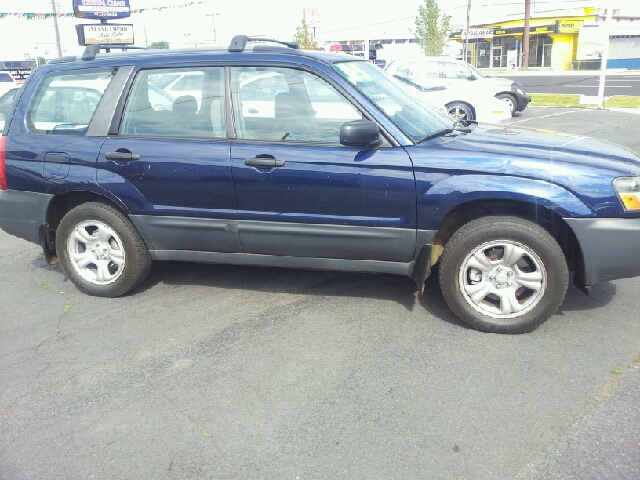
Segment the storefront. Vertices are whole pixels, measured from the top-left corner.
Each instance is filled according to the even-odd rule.
[[[556,70],[570,70],[576,54],[579,33],[586,22],[596,21],[596,14],[577,17],[553,18],[541,18],[531,19],[529,31],[529,67],[546,68]],[[474,26],[469,31],[466,61],[479,68],[500,69],[519,68],[522,62],[523,54],[523,46],[524,20]],[[450,34],[450,40],[465,44],[465,31],[457,31]]]

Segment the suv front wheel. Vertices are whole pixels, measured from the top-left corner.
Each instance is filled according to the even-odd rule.
[[[466,126],[470,122],[475,120],[474,112],[470,105],[462,102],[453,102],[446,105],[446,108],[450,118],[454,121],[456,125]]]
[[[547,231],[532,222],[520,218],[508,216],[488,216],[465,224],[453,235],[447,244],[440,260],[439,281],[445,300],[458,317],[471,326],[482,331],[494,333],[524,333],[533,330],[554,314],[563,301],[568,287],[568,269],[564,255],[559,245]]]
[[[116,297],[124,294],[141,283],[148,275],[151,265],[151,258],[144,242],[130,220],[118,210],[106,204],[95,202],[90,202],[75,207],[64,216],[58,228],[56,238],[56,249],[62,267],[65,273],[82,292],[92,295],[106,297]]]
[[[517,105],[516,99],[511,95],[507,93],[501,93],[503,94],[496,95],[496,98],[506,103],[510,110],[512,116],[516,113]]]

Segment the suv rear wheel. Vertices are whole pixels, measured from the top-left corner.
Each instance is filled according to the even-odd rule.
[[[91,295],[106,297],[116,297],[124,294],[142,282],[148,274],[151,266],[151,258],[144,242],[130,220],[118,210],[104,203],[93,202],[80,205],[69,211],[63,218],[57,230],[56,248],[59,259],[65,273],[80,290]]]
[[[554,314],[563,301],[568,285],[568,269],[564,255],[559,245],[547,231],[532,222],[512,216],[490,216],[469,222],[460,228],[447,243],[440,261],[439,280],[443,295],[451,309],[467,324],[479,330],[494,333],[524,333],[533,330]]]

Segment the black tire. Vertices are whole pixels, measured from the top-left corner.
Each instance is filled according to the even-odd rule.
[[[151,257],[144,242],[132,223],[122,212],[107,204],[96,202],[90,202],[75,207],[64,216],[57,230],[56,239],[56,250],[61,265],[65,273],[81,292],[91,295],[105,297],[116,297],[126,293],[140,284],[147,276],[151,267]]]
[[[475,115],[473,110],[470,105],[462,102],[453,102],[446,105],[447,111],[451,119],[458,125],[466,126],[471,121],[475,121]]]
[[[564,254],[555,239],[545,230],[532,222],[513,216],[488,216],[470,222],[462,226],[449,240],[440,259],[439,282],[445,300],[454,313],[467,324],[484,332],[513,334],[530,332],[543,323],[556,312],[563,301],[568,287],[569,274]]]
[[[504,102],[508,105],[510,109],[511,115],[512,116],[516,113],[517,109],[517,102],[514,96],[510,94],[506,93],[503,93],[498,95],[495,97]]]

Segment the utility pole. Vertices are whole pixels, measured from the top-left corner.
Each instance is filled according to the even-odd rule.
[[[525,13],[522,42],[523,49],[523,53],[522,62],[520,69],[523,70],[527,70],[529,61],[529,41],[530,19],[530,0],[525,0]]]
[[[54,23],[54,28],[55,32],[58,57],[62,57],[62,51],[61,47],[60,34],[58,25],[57,14],[57,10],[55,0],[51,0],[51,3],[54,15],[53,17]]]
[[[606,70],[608,57],[610,30],[612,23],[612,6],[610,2],[606,10],[606,14],[604,26],[603,25],[604,34],[601,59],[601,68],[598,92],[598,109],[604,109],[604,90],[606,78]]]
[[[210,16],[212,17],[213,35],[213,44],[216,45],[217,45],[217,36],[216,29],[215,16],[217,15],[221,15],[218,13],[214,13],[212,14],[207,14],[204,16]]]
[[[463,52],[463,61],[467,63],[468,42],[469,38],[470,20],[471,0],[468,0],[467,14],[466,29],[465,36],[465,40]]]

